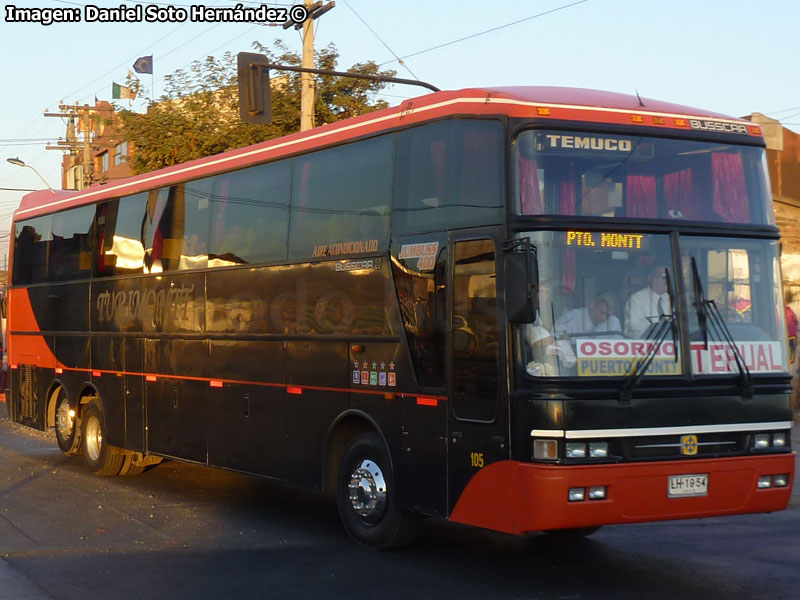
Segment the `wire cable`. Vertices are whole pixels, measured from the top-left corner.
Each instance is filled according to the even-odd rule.
[[[406,55],[400,58],[404,59],[419,55],[477,37],[493,32],[524,22],[560,11],[572,7],[588,2],[590,0],[578,0],[578,1],[565,5],[534,15],[527,17],[502,25],[440,44],[429,48]],[[396,61],[392,60],[380,64],[379,66],[383,66]]]
[[[388,45],[372,28],[350,4],[347,0],[342,0],[345,4],[365,26],[383,45],[395,58],[399,64],[403,66],[415,79],[419,80],[419,78],[403,60],[403,59],[396,54]]]

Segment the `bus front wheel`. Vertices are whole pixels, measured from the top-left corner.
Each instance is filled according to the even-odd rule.
[[[403,547],[412,541],[419,529],[419,518],[403,510],[398,501],[399,496],[387,449],[378,435],[372,432],[357,435],[343,453],[337,477],[337,501],[340,515],[345,528],[350,536],[358,543],[381,550]]]
[[[97,399],[93,399],[83,408],[82,415],[83,453],[86,464],[90,471],[99,476],[114,476],[119,474],[124,462],[124,455],[108,444],[105,438],[105,421],[103,411],[100,403]]]
[[[82,450],[81,439],[81,429],[76,408],[72,406],[63,389],[60,389],[56,398],[55,419],[55,433],[58,446],[65,455],[72,456],[80,454]]]

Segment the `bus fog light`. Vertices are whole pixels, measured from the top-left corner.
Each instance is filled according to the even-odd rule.
[[[589,500],[598,500],[605,499],[607,495],[607,490],[606,486],[593,486],[589,488]]]
[[[773,479],[771,475],[763,475],[759,477],[757,485],[758,489],[764,489],[771,488],[773,483]]]
[[[568,493],[568,498],[569,502],[573,502],[584,501],[586,498],[586,488],[569,488]]]
[[[568,442],[566,445],[566,458],[586,458],[586,444],[581,442]]]
[[[775,487],[787,487],[789,484],[789,474],[778,474],[774,476],[773,482]]]
[[[775,448],[783,448],[787,446],[787,439],[785,433],[776,433],[772,435],[772,446]]]
[[[534,459],[539,460],[554,460],[558,458],[558,445],[557,440],[551,439],[535,439],[533,445],[533,449]]]
[[[770,434],[755,434],[753,442],[753,447],[756,449],[764,449],[770,447]]]
[[[589,444],[589,453],[590,457],[597,458],[603,458],[608,457],[608,442],[593,442]]]

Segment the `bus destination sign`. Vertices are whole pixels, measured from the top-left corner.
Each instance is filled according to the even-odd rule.
[[[535,145],[537,152],[584,151],[609,154],[627,154],[633,150],[633,140],[615,136],[593,135],[571,135],[556,133],[537,133]]]
[[[614,249],[641,249],[644,235],[635,233],[598,232],[580,231],[571,230],[566,232],[566,246],[573,246],[592,247]]]

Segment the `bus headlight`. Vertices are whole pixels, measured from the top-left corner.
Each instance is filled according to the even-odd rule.
[[[586,444],[582,442],[568,442],[566,445],[566,458],[586,458]]]
[[[786,433],[776,433],[772,435],[772,446],[775,448],[785,448],[787,444],[787,438]]]
[[[591,442],[589,445],[589,456],[593,458],[604,458],[608,457],[608,442]]]
[[[765,449],[770,447],[770,442],[771,434],[756,434],[753,439],[753,445],[754,449]]]

